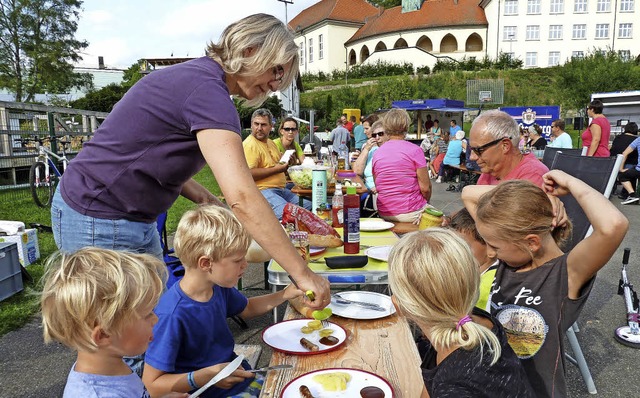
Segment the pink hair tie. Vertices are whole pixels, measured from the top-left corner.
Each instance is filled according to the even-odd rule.
[[[463,325],[469,322],[472,322],[472,318],[468,315],[465,316],[459,320],[456,326],[456,330],[458,331]]]

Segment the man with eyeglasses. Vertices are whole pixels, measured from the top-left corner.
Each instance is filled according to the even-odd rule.
[[[564,131],[565,127],[565,122],[561,119],[557,119],[552,122],[551,129],[551,134],[554,138],[548,145],[549,147],[560,148],[573,148],[572,140],[570,135]]]
[[[285,187],[286,183],[285,171],[289,168],[289,163],[280,163],[281,154],[277,146],[269,137],[272,127],[273,115],[267,108],[260,108],[253,112],[251,119],[251,134],[243,142],[244,153],[252,176],[261,193],[270,204],[275,215],[281,221],[284,207],[288,203],[299,205],[299,197]],[[306,209],[311,210],[312,206],[311,201],[304,199],[303,204]]]
[[[496,185],[503,180],[522,179],[531,181],[542,188],[543,184],[542,176],[550,170],[532,153],[524,154],[518,149],[519,135],[518,123],[508,114],[498,110],[490,110],[481,113],[473,122],[470,134],[471,160],[476,162],[480,168],[482,173],[478,180],[478,185]]]

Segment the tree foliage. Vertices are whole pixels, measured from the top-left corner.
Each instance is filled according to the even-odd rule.
[[[112,83],[98,90],[94,90],[90,91],[83,97],[71,102],[70,104],[72,108],[87,110],[105,112],[110,112],[115,104],[124,96],[129,87],[127,87],[123,84]]]
[[[91,87],[91,75],[74,72],[73,63],[81,60],[80,51],[88,46],[88,42],[75,39],[79,12],[82,1],[78,0],[0,0],[0,86],[15,94],[15,101],[33,101],[35,94],[44,92],[59,93],[67,91],[71,88]]]
[[[594,50],[584,58],[575,57],[570,60],[560,67],[556,67],[558,75],[558,83],[563,87],[564,101],[577,109],[584,107],[590,100],[591,93],[637,89],[640,85],[640,69],[634,60],[626,60],[622,58],[614,51],[603,52]]]
[[[391,8],[394,7],[399,6],[402,4],[402,0],[368,0],[368,2],[377,7]]]

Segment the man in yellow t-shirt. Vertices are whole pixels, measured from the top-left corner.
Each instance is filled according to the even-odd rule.
[[[243,142],[244,153],[253,178],[261,192],[271,206],[278,219],[282,219],[283,209],[287,203],[299,204],[299,197],[288,189],[285,188],[286,182],[285,172],[289,166],[287,163],[279,163],[281,154],[274,142],[268,138],[273,125],[273,116],[267,108],[259,108],[252,114],[251,123],[251,134]],[[303,204],[306,209],[311,210],[311,202],[305,199]]]

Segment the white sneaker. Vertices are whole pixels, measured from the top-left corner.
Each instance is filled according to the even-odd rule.
[[[621,202],[622,205],[631,204],[639,201],[640,199],[635,193],[631,193],[627,199]]]
[[[438,177],[435,182],[438,183],[442,183],[441,177]]]

